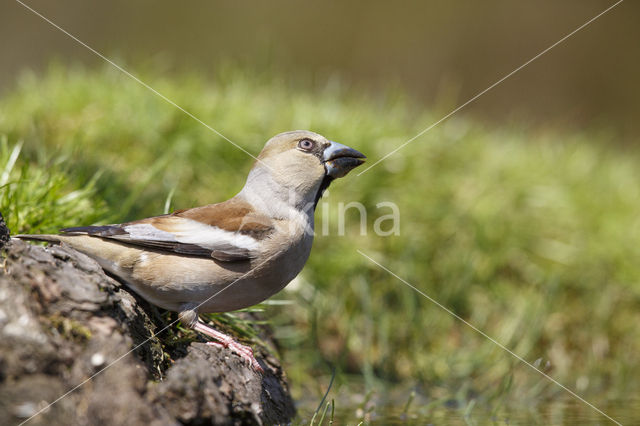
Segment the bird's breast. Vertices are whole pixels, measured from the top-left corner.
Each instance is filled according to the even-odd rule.
[[[288,221],[279,224],[277,233],[271,238],[267,239],[264,243],[264,254],[253,263],[257,270],[260,270],[264,263],[266,273],[269,277],[267,286],[273,286],[276,292],[283,288],[287,284],[296,277],[303,268],[310,254],[313,242],[313,222],[309,222],[303,219],[294,222]]]

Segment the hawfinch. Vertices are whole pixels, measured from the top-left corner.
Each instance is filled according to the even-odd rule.
[[[341,177],[364,162],[365,156],[352,148],[330,141],[318,134],[308,131],[292,131],[277,135],[268,141],[250,171],[245,185],[237,195],[226,201],[126,223],[102,226],[87,226],[62,229],[60,235],[17,235],[18,238],[63,243],[95,259],[105,270],[119,278],[147,301],[162,308],[178,312],[182,322],[218,341],[207,343],[227,347],[249,362],[257,370],[262,371],[250,348],[207,326],[198,319],[198,313],[233,311],[259,303],[281,290],[301,271],[310,253],[313,239],[314,211],[320,197],[334,179]]]

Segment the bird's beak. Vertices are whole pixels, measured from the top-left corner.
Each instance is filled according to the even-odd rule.
[[[356,167],[364,163],[366,156],[354,149],[336,142],[331,141],[329,146],[325,148],[323,155],[323,161],[325,166],[326,174],[334,178],[339,178],[345,176],[350,171]]]

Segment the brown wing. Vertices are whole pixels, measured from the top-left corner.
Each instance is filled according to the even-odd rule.
[[[65,233],[84,234],[99,237],[113,239],[131,244],[174,253],[211,257],[223,261],[234,261],[251,259],[257,256],[260,240],[267,237],[273,230],[272,220],[256,213],[249,204],[231,199],[227,202],[175,212],[171,214],[153,217],[123,224],[69,228],[60,230]]]
[[[257,239],[261,239],[267,236],[273,229],[273,224],[272,219],[264,215],[257,213],[249,203],[233,198],[222,203],[215,204],[184,210],[175,211],[172,215],[193,220],[231,232],[237,232],[245,235],[249,235]]]

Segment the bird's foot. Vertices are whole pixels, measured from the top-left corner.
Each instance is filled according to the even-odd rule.
[[[237,342],[231,337],[212,328],[198,321],[193,327],[195,330],[207,335],[217,340],[216,342],[207,342],[208,345],[227,348],[238,355],[244,360],[255,370],[263,374],[264,371],[254,356],[252,348]]]

